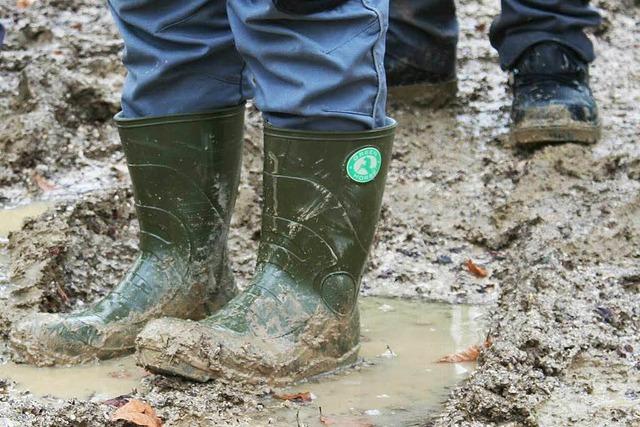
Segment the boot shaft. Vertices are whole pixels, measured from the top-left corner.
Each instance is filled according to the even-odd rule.
[[[390,162],[395,124],[384,128],[362,132],[314,132],[279,129],[266,125],[265,131],[264,184],[261,245],[258,256],[258,264],[273,263],[289,274],[298,283],[305,284],[321,294],[329,307],[338,313],[351,310],[356,298],[362,273],[373,238],[380,211],[388,167]]]
[[[226,233],[235,201],[241,165],[244,106],[238,106],[207,113],[136,119],[116,119],[132,182],[141,233],[140,250],[156,253],[168,250],[177,251],[183,261],[205,259],[214,246],[223,243],[226,238]]]

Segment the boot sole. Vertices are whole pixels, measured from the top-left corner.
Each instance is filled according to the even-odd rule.
[[[388,87],[388,92],[389,102],[404,105],[411,105],[436,109],[442,108],[454,100],[457,96],[458,84],[457,79],[452,80],[440,83],[422,83],[410,85]]]
[[[353,363],[357,361],[360,345],[358,344],[338,359],[327,357],[319,358],[314,364],[310,365],[303,371],[289,377],[261,377],[258,372],[247,373],[227,366],[222,370],[210,370],[208,363],[195,360],[177,354],[167,361],[162,349],[150,346],[138,346],[137,359],[137,365],[152,372],[164,375],[179,376],[194,381],[204,383],[218,378],[234,381],[238,381],[253,384],[263,383],[273,387],[281,387],[286,386],[306,378],[306,379],[323,374],[328,374]],[[164,366],[168,364],[170,368]]]
[[[572,142],[586,144],[593,144],[597,143],[601,136],[601,128],[600,124],[592,125],[575,124],[571,125],[542,125],[527,127],[512,128],[510,133],[511,141],[517,145],[530,145],[550,143],[555,143]]]
[[[125,356],[135,352],[135,346],[118,348],[119,349],[97,349],[88,347],[86,351],[79,354],[68,354],[52,351],[46,348],[35,348],[12,340],[10,343],[11,348],[18,355],[17,359],[29,364],[40,366],[61,366],[85,364],[99,360],[106,360]]]

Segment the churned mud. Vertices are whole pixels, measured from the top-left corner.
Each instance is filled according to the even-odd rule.
[[[362,291],[363,295],[413,298],[450,303],[484,305],[490,311],[484,324],[492,345],[481,353],[476,369],[455,387],[439,407],[423,407],[420,422],[369,418],[374,425],[521,425],[632,426],[640,424],[640,149],[638,145],[640,90],[640,11],[635,1],[594,1],[604,11],[605,23],[592,34],[599,57],[592,68],[593,86],[604,122],[602,141],[592,146],[562,144],[520,149],[510,144],[507,129],[510,92],[485,35],[499,2],[484,0],[459,2],[462,33],[459,54],[459,94],[455,103],[439,110],[390,105],[390,113],[400,124],[382,217]],[[0,0],[0,19],[10,29],[0,57],[0,202],[6,210],[41,201],[52,207],[16,230],[16,211],[0,213],[0,336],[4,337],[15,319],[31,311],[67,312],[100,298],[116,283],[135,253],[136,225],[124,160],[110,116],[117,111],[123,72],[118,56],[122,46],[102,2],[96,0],[19,2]],[[297,421],[273,411],[272,390],[216,382],[205,385],[147,375],[132,396],[151,403],[167,425],[291,425]],[[0,382],[0,425],[104,426],[114,411],[114,403],[98,399],[37,399],[6,378]],[[242,183],[231,232],[231,259],[241,283],[246,283],[252,271],[259,234],[261,151],[259,114],[249,110]],[[470,259],[489,272],[486,278],[475,277],[464,264]],[[427,333],[415,335],[426,346],[437,345]],[[11,355],[0,338],[0,355],[7,360]],[[447,392],[439,385],[439,391],[416,389],[416,393]],[[300,425],[319,421],[299,416]],[[301,384],[295,391],[311,389],[313,384]],[[442,356],[452,350],[442,345]]]
[[[453,354],[483,339],[484,308],[480,307],[375,298],[366,298],[361,305],[363,333],[361,355],[367,361],[333,375],[325,375],[305,383],[278,390],[278,396],[293,395],[303,389],[310,395],[305,405],[299,406],[265,394],[254,408],[246,408],[246,422],[250,425],[295,425],[297,418],[305,425],[321,426],[320,411],[334,419],[351,420],[386,425],[397,425],[400,421],[415,422],[425,419],[425,415],[437,408],[449,389],[458,381],[466,377],[475,365],[474,363],[448,364],[438,363],[443,351]],[[104,402],[138,389],[141,396],[147,399],[149,373],[136,366],[134,358],[130,356],[98,363],[69,367],[42,368],[11,363],[0,365],[0,377],[13,382],[14,391],[27,391],[42,402],[49,402],[53,399],[79,399],[95,402]],[[160,404],[161,412],[180,413],[180,409],[169,405]],[[424,340],[415,339],[424,335]]]

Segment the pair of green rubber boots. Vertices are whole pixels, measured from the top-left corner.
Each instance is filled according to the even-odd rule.
[[[390,161],[395,125],[363,132],[317,132],[288,130],[265,126],[262,227],[256,273],[248,288],[239,294],[228,264],[226,240],[240,175],[243,134],[244,106],[239,106],[208,113],[141,119],[116,119],[129,168],[140,227],[140,255],[120,284],[106,298],[84,311],[67,315],[39,313],[16,323],[9,338],[19,358],[38,365],[69,364],[109,358],[136,351],[139,365],[154,371],[204,381],[216,378],[281,385],[339,367],[356,360],[359,346],[359,317],[356,303],[361,278],[379,216],[388,165]]]

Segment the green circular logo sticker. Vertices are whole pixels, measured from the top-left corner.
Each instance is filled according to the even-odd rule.
[[[349,177],[354,181],[360,183],[366,183],[372,181],[376,177],[380,170],[382,165],[382,157],[379,150],[374,147],[365,147],[355,152],[349,159],[346,166],[346,170]]]

